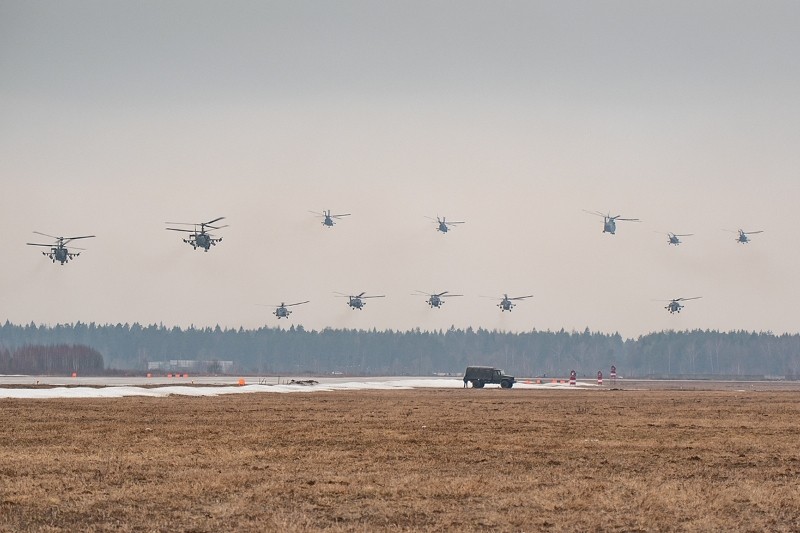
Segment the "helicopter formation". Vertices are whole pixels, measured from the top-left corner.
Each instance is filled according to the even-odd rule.
[[[214,225],[226,218],[222,216],[203,222],[192,223],[178,222],[165,222],[170,226],[191,226],[192,228],[183,228],[167,227],[166,230],[187,233],[187,238],[181,239],[195,250],[200,248],[207,252],[222,241],[222,237],[217,237],[208,230],[216,231],[228,227],[228,225]],[[59,262],[62,266],[79,255],[84,249],[66,245],[78,239],[96,238],[95,234],[70,237],[55,236],[35,231],[33,233],[56,240],[51,244],[26,242],[27,245],[51,248],[41,253],[54,263]],[[616,234],[616,221],[634,222],[642,222],[637,218],[629,218],[602,212],[583,210],[587,213],[603,218],[603,233]],[[358,294],[335,293],[336,297],[347,298],[347,306],[352,310],[363,310],[367,304],[365,300],[375,298],[385,298],[385,295],[369,295],[362,292]],[[447,298],[464,296],[444,291],[435,294],[416,290],[414,294],[427,297],[425,301],[431,309],[440,309]],[[530,295],[509,297],[507,293],[500,297],[483,297],[499,300],[496,305],[502,312],[511,311],[519,301],[534,297]],[[331,229],[339,219],[352,215],[348,213],[334,214],[328,209],[321,212],[309,211],[314,215],[322,218],[322,225]],[[289,318],[293,311],[288,308],[309,303],[309,300],[287,304],[283,301],[280,305],[270,306],[275,308],[273,313],[278,319]],[[683,302],[702,298],[698,296],[687,298],[682,297],[669,300],[659,300],[669,302],[664,308],[671,314],[680,313],[684,306]],[[445,216],[435,218],[425,217],[436,223],[436,231],[445,234],[455,225],[464,224],[464,221],[447,221]],[[746,244],[750,242],[750,235],[763,233],[763,230],[753,231],[740,230],[731,233],[737,233],[736,243]],[[691,233],[679,234],[667,232],[667,244],[677,246],[682,243],[681,238],[695,235]]]

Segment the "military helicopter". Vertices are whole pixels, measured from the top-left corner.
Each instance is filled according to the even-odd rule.
[[[693,234],[676,234],[669,232],[665,234],[668,236],[668,244],[671,245],[676,245],[676,246],[682,243],[682,242],[679,237],[685,237],[695,235]]]
[[[80,252],[75,253],[71,252],[65,245],[74,240],[96,237],[93,235],[88,236],[66,237],[57,237],[35,231],[33,233],[51,238],[56,240],[56,244],[26,243],[27,245],[49,247],[51,252],[43,252],[41,253],[49,258],[54,264],[57,260],[62,266],[70,260],[80,255]],[[71,249],[84,250],[83,248],[74,247]]]
[[[170,228],[165,228],[168,230],[190,233],[189,238],[182,241],[192,246],[195,250],[199,247],[204,249],[206,252],[213,246],[222,241],[222,237],[216,238],[211,234],[206,231],[206,227],[215,230],[227,227],[227,225],[219,226],[212,226],[212,224],[224,219],[226,217],[219,217],[208,222],[194,223],[188,223],[166,222],[166,224],[187,225],[194,226],[194,229]],[[198,232],[198,225],[200,228]]]
[[[441,217],[441,218],[437,216],[435,220],[437,226],[436,230],[443,233],[447,233],[451,228],[449,226],[466,223],[463,221],[446,221],[446,217]],[[434,219],[430,217],[425,217],[433,221]]]
[[[740,228],[738,231],[738,235],[735,240],[739,243],[745,244],[750,242],[750,238],[747,236],[749,235],[761,233],[763,232],[763,230],[746,232]],[[730,230],[724,230],[734,233],[736,233]]]
[[[459,297],[464,295],[458,294],[449,294],[448,290],[441,293],[435,294],[429,294],[422,291],[416,291],[416,294],[428,296],[427,302],[431,308],[439,308],[445,303],[444,300],[445,297]]]
[[[365,299],[372,298],[382,298],[386,296],[384,295],[365,296],[365,292],[363,292],[355,296],[351,295],[346,295],[339,293],[334,293],[339,297],[344,297],[348,298],[348,306],[353,310],[363,310],[363,309],[367,302],[362,301]]]
[[[525,299],[533,297],[533,295],[529,295],[516,297],[510,297],[506,294],[504,294],[500,302],[497,306],[501,309],[502,312],[508,311],[510,312],[516,305],[514,301]],[[495,297],[484,297],[489,298],[496,299]]]
[[[335,224],[334,219],[338,219],[342,217],[350,216],[350,213],[342,214],[332,215],[330,210],[325,210],[321,213],[309,211],[317,216],[323,217],[322,224],[329,228],[333,227]]]
[[[680,302],[703,298],[701,297],[693,297],[689,298],[681,298],[669,300],[667,306],[664,308],[669,311],[669,314],[680,313],[683,306]],[[665,299],[661,301],[666,301]]]
[[[604,214],[598,211],[593,211],[583,210],[586,212],[593,215],[603,217],[604,219],[604,224],[603,233],[610,233],[611,235],[615,235],[616,227],[616,221],[627,221],[640,222],[640,219],[628,218],[624,218],[620,215],[615,216],[611,217],[610,213]]]
[[[288,309],[288,307],[300,305],[305,304],[310,302],[308,301],[304,301],[302,302],[294,303],[290,304],[286,304],[283,302],[278,306],[272,306],[276,308],[273,314],[279,319],[282,318],[288,318],[292,311]]]

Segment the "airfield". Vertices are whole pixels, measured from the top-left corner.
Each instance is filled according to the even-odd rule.
[[[787,382],[648,382],[620,380],[613,386],[519,383],[512,389],[463,389],[459,378],[317,378],[319,385],[286,385],[280,377],[270,384],[238,384],[238,378],[194,378],[195,384],[181,385],[169,378],[38,378],[39,386],[30,386],[30,376],[0,377],[0,475],[0,531],[48,530],[183,531],[480,531],[563,531],[586,530],[635,531],[795,531],[800,529],[800,494],[795,486],[800,470],[800,384]],[[116,391],[125,397],[65,397],[72,391]],[[49,398],[30,395],[49,391],[62,395]]]
[[[163,397],[172,395],[195,396],[212,396],[254,393],[301,393],[347,391],[430,389],[464,389],[464,383],[459,377],[342,377],[320,376],[310,377],[250,376],[241,378],[229,376],[165,377],[106,377],[0,376],[0,398],[41,399],[74,398],[118,398],[134,396]],[[630,391],[669,390],[792,391],[800,392],[800,381],[751,381],[699,380],[607,379],[600,385],[596,379],[579,379],[571,386],[566,378],[522,378],[513,385],[515,390],[626,390]],[[499,388],[499,385],[488,384],[485,388]],[[303,383],[309,380],[314,384]]]

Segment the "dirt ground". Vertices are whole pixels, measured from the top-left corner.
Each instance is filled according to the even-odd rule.
[[[670,390],[666,391],[605,390],[597,391],[462,389],[231,395],[207,398],[184,397],[89,400],[0,400],[0,531],[458,531],[491,529],[501,531],[800,531],[800,392]]]

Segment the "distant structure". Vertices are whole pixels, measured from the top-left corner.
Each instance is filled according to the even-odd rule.
[[[214,360],[176,360],[147,362],[147,371],[184,372],[191,372],[195,373],[199,372],[208,373],[229,373],[233,368],[233,361],[225,360],[226,361]]]

